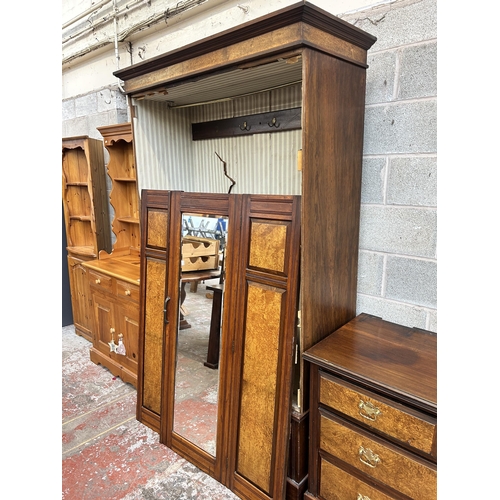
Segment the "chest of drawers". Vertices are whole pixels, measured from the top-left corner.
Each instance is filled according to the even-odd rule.
[[[436,350],[437,338],[435,334],[424,330],[404,327],[367,314],[362,314],[302,354],[310,367],[310,433],[309,486],[305,499],[345,500],[432,499],[437,498],[437,392],[436,381],[437,363]]]

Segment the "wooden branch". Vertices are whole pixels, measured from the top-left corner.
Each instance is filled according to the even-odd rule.
[[[231,191],[233,186],[236,184],[236,181],[230,177],[227,173],[227,171],[226,162],[223,160],[222,159],[216,151],[215,153],[216,155],[223,164],[224,169],[224,173],[227,178],[232,182],[231,186],[229,188],[228,193],[229,195]]]

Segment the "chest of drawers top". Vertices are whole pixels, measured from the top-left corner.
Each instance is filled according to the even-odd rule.
[[[400,403],[409,405],[432,415],[437,415],[437,334],[421,329],[406,327],[389,322],[377,317],[363,313],[306,351],[303,355],[304,359],[347,381],[366,388]]]

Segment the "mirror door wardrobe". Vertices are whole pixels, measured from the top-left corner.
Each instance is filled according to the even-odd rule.
[[[236,195],[154,191],[142,190],[142,212],[144,223],[141,286],[142,294],[138,402],[137,418],[159,432],[160,441],[245,498],[258,491],[265,496],[279,498],[284,494],[286,456],[291,398],[292,356],[297,318],[300,233],[300,196]],[[155,231],[164,234],[163,266],[155,267],[159,253],[148,246]],[[150,398],[161,403],[154,408],[148,407]],[[157,216],[162,200],[163,218]]]
[[[225,258],[227,247],[228,216],[219,214],[184,212],[181,215],[181,262],[179,312],[177,327],[175,385],[173,415],[173,431],[210,454],[216,456],[217,415],[218,399],[221,320],[223,307]]]
[[[231,278],[225,278],[232,272],[233,220],[234,197],[224,194],[171,192],[171,223],[168,229],[170,245],[168,264],[169,273],[166,282],[166,296],[170,297],[166,309],[162,415],[160,433],[160,440],[203,470],[210,471],[218,478],[221,473],[224,439],[219,425],[223,420],[224,407],[220,402],[225,400],[227,363],[229,356],[219,351],[227,349],[221,334],[224,315],[223,305],[226,301],[226,285],[231,286]]]

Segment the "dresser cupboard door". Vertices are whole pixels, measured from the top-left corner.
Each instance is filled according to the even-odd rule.
[[[68,264],[71,300],[72,304],[73,322],[75,326],[76,333],[85,337],[87,340],[92,341],[92,324],[91,299],[86,268],[82,264],[83,260],[70,255],[67,256]]]
[[[111,353],[109,343],[114,340],[114,344],[118,343],[119,326],[115,324],[115,306],[113,300],[106,295],[93,291],[92,296],[94,311],[94,317],[95,321],[93,334],[94,338],[92,350],[96,350],[101,353],[109,356]]]
[[[139,321],[137,305],[133,303],[119,303],[116,308],[116,321],[119,322],[119,334],[124,335],[121,337],[125,350],[125,355],[117,355],[117,359],[133,373],[137,373],[138,349],[138,343]]]
[[[300,232],[300,197],[288,196],[269,196],[245,195],[243,202],[240,236],[239,262],[235,280],[237,284],[237,292],[233,306],[234,316],[233,333],[234,358],[233,373],[232,440],[235,452],[230,470],[234,470],[231,489],[245,498],[284,498],[288,433],[290,422],[292,357],[297,308]]]

